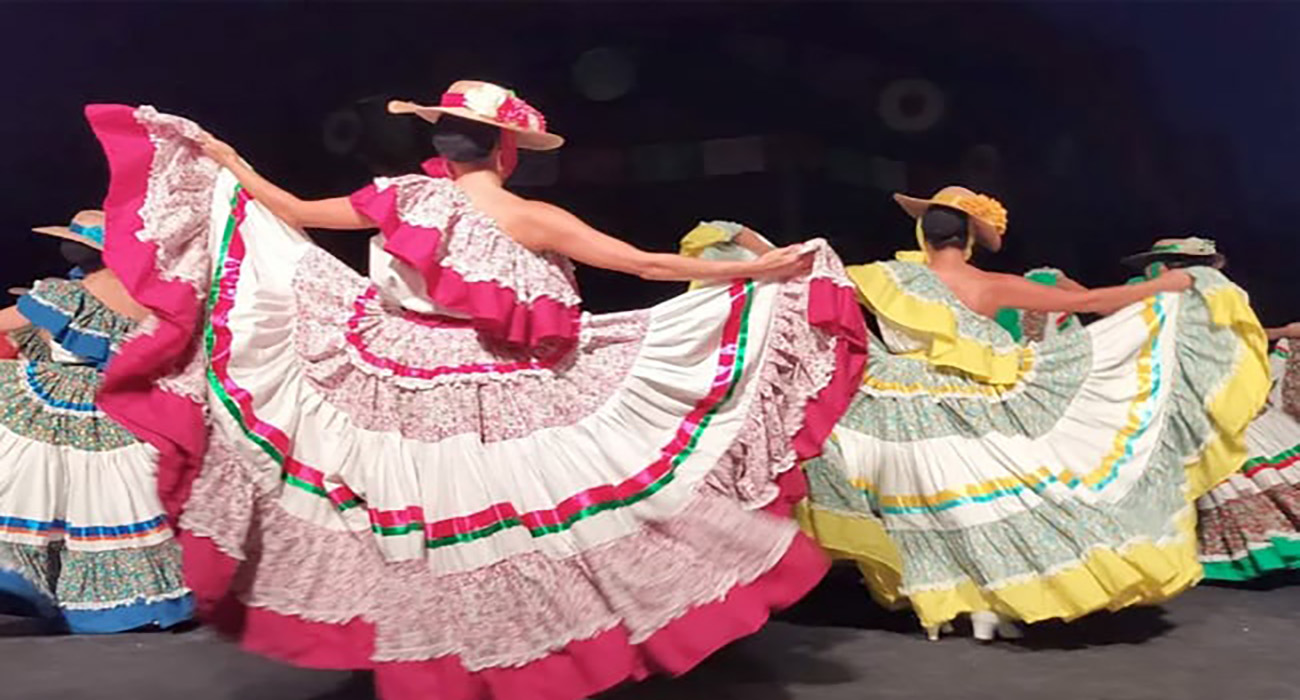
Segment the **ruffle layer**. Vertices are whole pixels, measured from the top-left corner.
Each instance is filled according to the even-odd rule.
[[[1245,581],[1284,569],[1300,569],[1300,423],[1280,409],[1275,386],[1274,400],[1268,409],[1251,423],[1246,432],[1246,443],[1252,455],[1239,470],[1198,500],[1199,518],[1200,554],[1207,578],[1214,580]],[[1285,359],[1275,357],[1275,367],[1285,372]],[[1275,376],[1275,384],[1285,381],[1283,376]]]
[[[186,565],[201,603],[207,608],[229,596],[227,576],[252,580],[238,586],[244,604],[312,621],[345,625],[358,618],[374,625],[371,656],[380,660],[417,660],[454,655],[472,669],[519,665],[539,659],[571,642],[589,638],[611,628],[622,627],[635,642],[652,635],[665,624],[698,605],[724,598],[730,589],[762,577],[790,547],[794,533],[787,523],[772,517],[745,513],[724,498],[701,495],[674,517],[646,523],[638,532],[562,558],[529,553],[482,568],[456,573],[436,573],[427,565],[386,563],[367,539],[315,526],[264,500],[263,490],[273,485],[264,474],[251,471],[232,450],[218,442],[195,492],[194,506],[183,519],[188,533],[210,539],[224,557],[248,562],[201,566],[187,558]],[[316,665],[309,660],[285,655],[296,648],[294,640],[245,639],[260,651],[294,663]]]
[[[48,332],[51,338],[64,349],[100,369],[106,366],[113,353],[114,346],[127,336],[135,325],[133,321],[110,310],[75,282],[58,279],[38,280],[31,292],[19,298],[17,305],[20,312],[35,326]]]
[[[1024,360],[1020,347],[997,348],[985,340],[960,333],[957,316],[943,301],[927,299],[905,290],[911,278],[924,272],[924,266],[903,262],[881,262],[865,265],[847,267],[847,273],[856,285],[863,301],[881,319],[909,331],[926,343],[922,353],[932,365],[959,370],[988,384],[1009,385],[1017,383]]]
[[[201,130],[191,122],[161,114],[148,107],[134,108],[121,105],[88,105],[85,114],[106,155],[110,171],[109,189],[103,205],[106,217],[104,258],[136,301],[150,310],[151,316],[119,350],[107,372],[99,396],[99,408],[158,450],[158,493],[169,516],[175,521],[183,507],[206,450],[205,408],[201,400],[205,379],[199,344],[205,282],[209,276],[206,241],[211,193],[218,167],[202,155],[195,142]],[[167,175],[152,184],[150,177],[155,165]]]
[[[1300,488],[1290,483],[1262,489],[1246,487],[1239,490],[1232,483],[1237,477],[1218,487],[1204,498],[1211,499],[1212,507],[1203,508],[1199,514],[1199,528],[1201,560],[1207,579],[1223,581],[1247,581],[1278,571],[1300,568]]]
[[[384,235],[384,250],[421,274],[427,298],[440,307],[468,316],[477,330],[488,338],[544,358],[563,356],[575,347],[578,337],[580,309],[544,292],[529,300],[521,299],[515,290],[496,280],[471,278],[447,262],[447,227],[457,226],[459,217],[453,216],[440,228],[425,222],[416,222],[404,212],[399,197],[404,186],[400,179],[389,183],[371,185],[353,194],[350,199],[357,210],[376,223]],[[449,181],[419,182],[423,186],[455,188]],[[520,261],[521,266],[529,267],[529,261]]]
[[[122,632],[153,625],[166,629],[187,621],[193,617],[193,599],[182,581],[180,549],[175,541],[169,540],[159,544],[100,551],[69,550],[61,542],[40,546],[0,542],[0,590],[26,601],[39,615],[58,619],[73,634],[104,634]]]
[[[8,334],[6,339],[13,347],[13,352],[1,359],[22,359],[42,361],[51,359],[51,352],[50,345],[42,335],[40,329],[34,326],[28,326]]]
[[[0,360],[0,424],[14,433],[38,442],[93,452],[106,452],[139,443],[131,433],[98,410],[95,399],[102,375],[94,367],[30,360]]]
[[[1208,324],[1196,329],[1184,329],[1180,324],[1179,365],[1185,377],[1179,388],[1206,374],[1203,368],[1223,364],[1226,358],[1232,358],[1229,371],[1217,378],[1217,382],[1196,386],[1194,390],[1203,399],[1195,403],[1196,408],[1180,407],[1179,416],[1203,415],[1210,425],[1208,431],[1202,428],[1184,437],[1184,444],[1198,448],[1183,454],[1193,458],[1186,462],[1189,502],[1194,501],[1235,472],[1245,461],[1248,455],[1245,436],[1248,425],[1256,418],[1267,401],[1271,387],[1267,336],[1251,307],[1246,292],[1212,268],[1192,268],[1195,287],[1189,294],[1200,299],[1208,311]],[[1200,335],[1210,335],[1210,343],[1198,342]]]

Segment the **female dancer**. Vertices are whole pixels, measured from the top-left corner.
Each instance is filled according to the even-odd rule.
[[[1070,619],[1098,610],[1164,600],[1198,581],[1192,500],[1240,465],[1240,435],[1267,393],[1263,334],[1240,290],[1212,270],[1175,271],[1138,285],[1082,291],[1036,284],[1021,277],[984,272],[967,262],[974,242],[998,250],[1007,216],[996,200],[951,186],[929,200],[895,197],[914,218],[921,250],[898,260],[849,269],[864,302],[880,323],[884,343],[873,342],[866,380],[823,457],[806,463],[811,498],[801,514],[804,525],[833,553],[858,560],[873,594],[887,604],[910,603],[931,635],[957,616],[970,613],[978,639],[1015,633],[1006,620]],[[991,319],[1000,308],[1111,314],[1102,321],[1041,343],[1018,344]]]
[[[800,598],[825,572],[824,556],[783,514],[804,489],[796,460],[816,453],[852,394],[865,363],[865,328],[853,308],[853,289],[824,241],[777,251],[752,262],[715,262],[644,252],[592,229],[559,207],[520,198],[504,188],[517,148],[550,149],[562,144],[535,109],[510,92],[483,82],[459,82],[433,107],[394,102],[391,108],[435,122],[438,154],[424,174],[380,179],[350,197],[306,202],[265,180],[224,144],[185,120],[143,108],[92,106],[87,114],[112,164],[107,251],[135,294],[160,319],[157,329],[124,347],[102,394],[110,413],[150,434],[164,454],[162,492],[180,514],[188,580],[213,620],[255,651],[304,666],[373,670],[384,698],[584,698],[627,679],[685,671],[722,645],[758,630],[771,610]],[[570,259],[656,280],[734,280],[642,311],[595,316],[581,313]],[[310,243],[297,227],[377,228],[367,280]],[[195,330],[204,339],[198,353],[185,354]]]
[[[1268,340],[1277,342],[1270,353],[1272,388],[1263,411],[1250,423],[1245,438],[1248,453],[1244,465],[1198,501],[1200,555],[1207,579],[1223,581],[1245,581],[1275,571],[1300,568],[1300,423],[1297,411],[1288,412],[1283,389],[1294,382],[1289,339],[1299,336],[1296,323],[1284,327],[1267,329]],[[1198,238],[1159,240],[1150,250],[1124,259],[1126,265],[1143,271],[1142,278],[1160,274],[1165,270],[1204,266],[1221,269],[1227,262],[1212,240]]]
[[[44,227],[35,231],[60,238],[62,254],[87,272],[83,280],[40,279],[14,306],[0,310],[0,333],[30,329],[26,337],[44,340],[47,353],[28,347],[20,359],[0,360],[0,592],[19,596],[41,611],[57,617],[75,633],[117,632],[153,625],[168,627],[189,619],[193,603],[181,578],[180,553],[155,491],[155,451],[100,411],[95,401],[103,371],[115,351],[146,314],[102,261],[103,213],[89,210],[79,213],[68,227]]]

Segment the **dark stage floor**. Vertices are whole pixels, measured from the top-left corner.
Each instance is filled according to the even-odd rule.
[[[909,616],[885,614],[869,604],[850,571],[836,571],[812,597],[755,636],[733,645],[684,678],[648,683],[611,692],[600,700],[1032,700],[1300,700],[1300,662],[1295,658],[1300,631],[1300,578],[1247,589],[1202,586],[1160,609],[1140,609],[1089,618],[1071,625],[1036,625],[1022,642],[979,645],[963,635],[932,644],[915,630]],[[30,621],[0,616],[0,698],[16,700],[365,700],[371,697],[368,679],[348,674],[295,670],[242,653],[203,630],[96,637],[44,636]]]

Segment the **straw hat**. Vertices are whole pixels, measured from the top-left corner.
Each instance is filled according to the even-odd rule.
[[[34,228],[34,232],[77,242],[88,246],[100,251],[104,250],[104,225],[105,217],[104,212],[97,210],[84,210],[77,213],[68,226],[50,226]]]
[[[1156,241],[1150,250],[1125,257],[1122,261],[1124,265],[1136,268],[1141,268],[1161,258],[1173,257],[1204,258],[1206,265],[1220,265],[1226,261],[1226,257],[1217,251],[1217,246],[1214,240],[1195,237],[1174,239],[1163,239]]]
[[[438,106],[429,106],[397,100],[388,103],[388,112],[395,114],[414,114],[430,122],[436,122],[444,114],[492,125],[516,134],[518,148],[537,151],[547,151],[559,148],[564,142],[563,137],[548,132],[545,118],[540,112],[510,91],[497,85],[480,81],[462,80],[452,84],[443,95]]]
[[[894,198],[913,218],[920,219],[931,206],[943,206],[961,211],[968,215],[971,230],[980,244],[991,251],[1000,250],[1007,225],[1007,212],[1001,203],[992,198],[959,186],[947,186],[928,199],[915,198],[901,194],[895,194]]]

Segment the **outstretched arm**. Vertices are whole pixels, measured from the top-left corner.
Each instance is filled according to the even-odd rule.
[[[1085,292],[1089,289],[1062,273],[1058,278],[1057,282],[1057,286],[1065,290],[1075,292]]]
[[[318,200],[304,200],[272,183],[254,170],[227,144],[205,132],[201,145],[205,153],[219,164],[231,171],[243,187],[280,219],[297,228],[307,227],[337,230],[353,230],[373,228],[375,224],[355,209],[348,198],[340,197]]]
[[[1183,271],[1170,271],[1156,279],[1132,285],[1083,290],[1076,290],[1041,285],[1014,275],[997,275],[989,288],[997,307],[1022,309],[1028,311],[1108,314],[1160,292],[1174,292],[1189,289],[1192,283],[1192,278]]]
[[[648,252],[596,230],[561,208],[538,202],[529,202],[525,217],[530,238],[525,242],[530,248],[555,252],[590,266],[631,274],[648,280],[667,281],[709,281],[751,277],[780,279],[804,273],[810,269],[811,259],[798,253],[797,247],[773,249],[754,261],[711,261],[674,254]]]
[[[1269,340],[1272,341],[1285,338],[1300,338],[1300,322],[1293,322],[1282,327],[1270,328],[1265,329]]]

